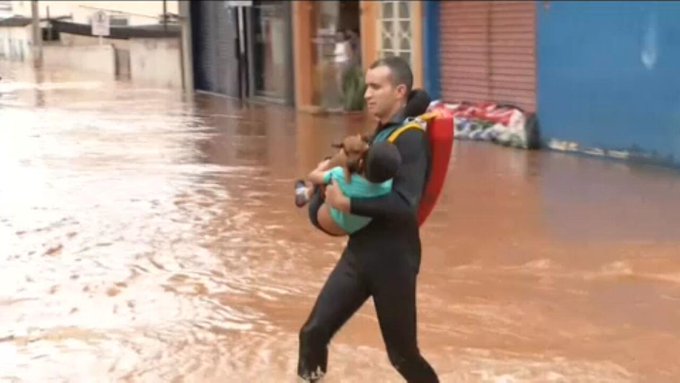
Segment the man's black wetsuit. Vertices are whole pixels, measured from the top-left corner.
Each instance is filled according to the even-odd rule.
[[[372,221],[364,228],[351,235],[341,258],[329,276],[319,295],[310,316],[300,331],[300,341],[298,373],[301,377],[318,376],[318,372],[326,373],[328,356],[327,347],[330,340],[336,332],[363,304],[369,296],[373,297],[380,326],[390,362],[408,382],[428,383],[439,382],[434,370],[420,354],[417,344],[416,307],[416,281],[421,259],[421,246],[417,213],[421,197],[429,171],[430,158],[429,147],[424,132],[420,130],[408,130],[400,135],[394,143],[402,156],[402,164],[397,175],[394,179],[392,192],[388,196],[370,199],[351,198],[351,213],[371,217]],[[402,124],[403,118],[397,117],[394,121],[379,128],[378,131]],[[318,194],[313,204],[319,205]]]

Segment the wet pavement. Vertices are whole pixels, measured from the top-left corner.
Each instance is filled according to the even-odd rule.
[[[277,106],[243,105],[222,98],[200,95],[190,102],[174,91],[138,87],[63,71],[36,74],[31,70],[0,62],[0,314],[0,382],[294,382],[298,332],[326,276],[339,255],[344,241],[324,236],[309,225],[304,212],[293,207],[292,182],[330,152],[330,142],[371,125],[363,117],[313,116]],[[680,176],[677,171],[554,153],[525,152],[484,143],[457,142],[443,196],[423,231],[424,252],[419,287],[419,337],[421,348],[445,382],[671,382],[680,380],[680,224]],[[387,360],[371,301],[333,339],[327,382],[401,382]]]

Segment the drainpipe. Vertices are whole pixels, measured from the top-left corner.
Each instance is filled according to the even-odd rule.
[[[185,94],[190,97],[193,96],[194,91],[193,70],[193,58],[192,47],[191,24],[190,1],[186,0],[179,0],[179,19],[181,27],[181,42],[180,47],[183,89],[185,90]]]
[[[440,37],[440,27],[441,3],[438,1],[429,0],[424,2],[425,18],[424,39],[423,43],[424,49],[425,87],[433,100],[441,98],[441,74]]]

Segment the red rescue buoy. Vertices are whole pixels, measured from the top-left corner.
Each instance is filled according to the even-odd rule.
[[[444,185],[453,148],[454,134],[454,120],[453,115],[449,109],[443,104],[439,104],[433,108],[429,116],[425,118],[427,122],[426,129],[426,133],[431,149],[432,160],[430,174],[420,205],[418,213],[418,222],[421,227],[432,212]]]

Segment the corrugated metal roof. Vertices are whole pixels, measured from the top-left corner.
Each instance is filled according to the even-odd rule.
[[[32,19],[19,16],[15,16],[7,18],[4,19],[0,19],[0,27],[24,27],[29,25],[32,23]]]
[[[171,24],[167,25],[167,31],[162,24],[151,24],[153,25],[129,26],[110,26],[110,34],[107,38],[118,39],[145,38],[179,37],[181,33],[180,25]],[[92,36],[91,31],[91,26],[87,24],[74,23],[55,20],[51,20],[52,25],[54,30],[63,33],[67,33],[86,36]]]

